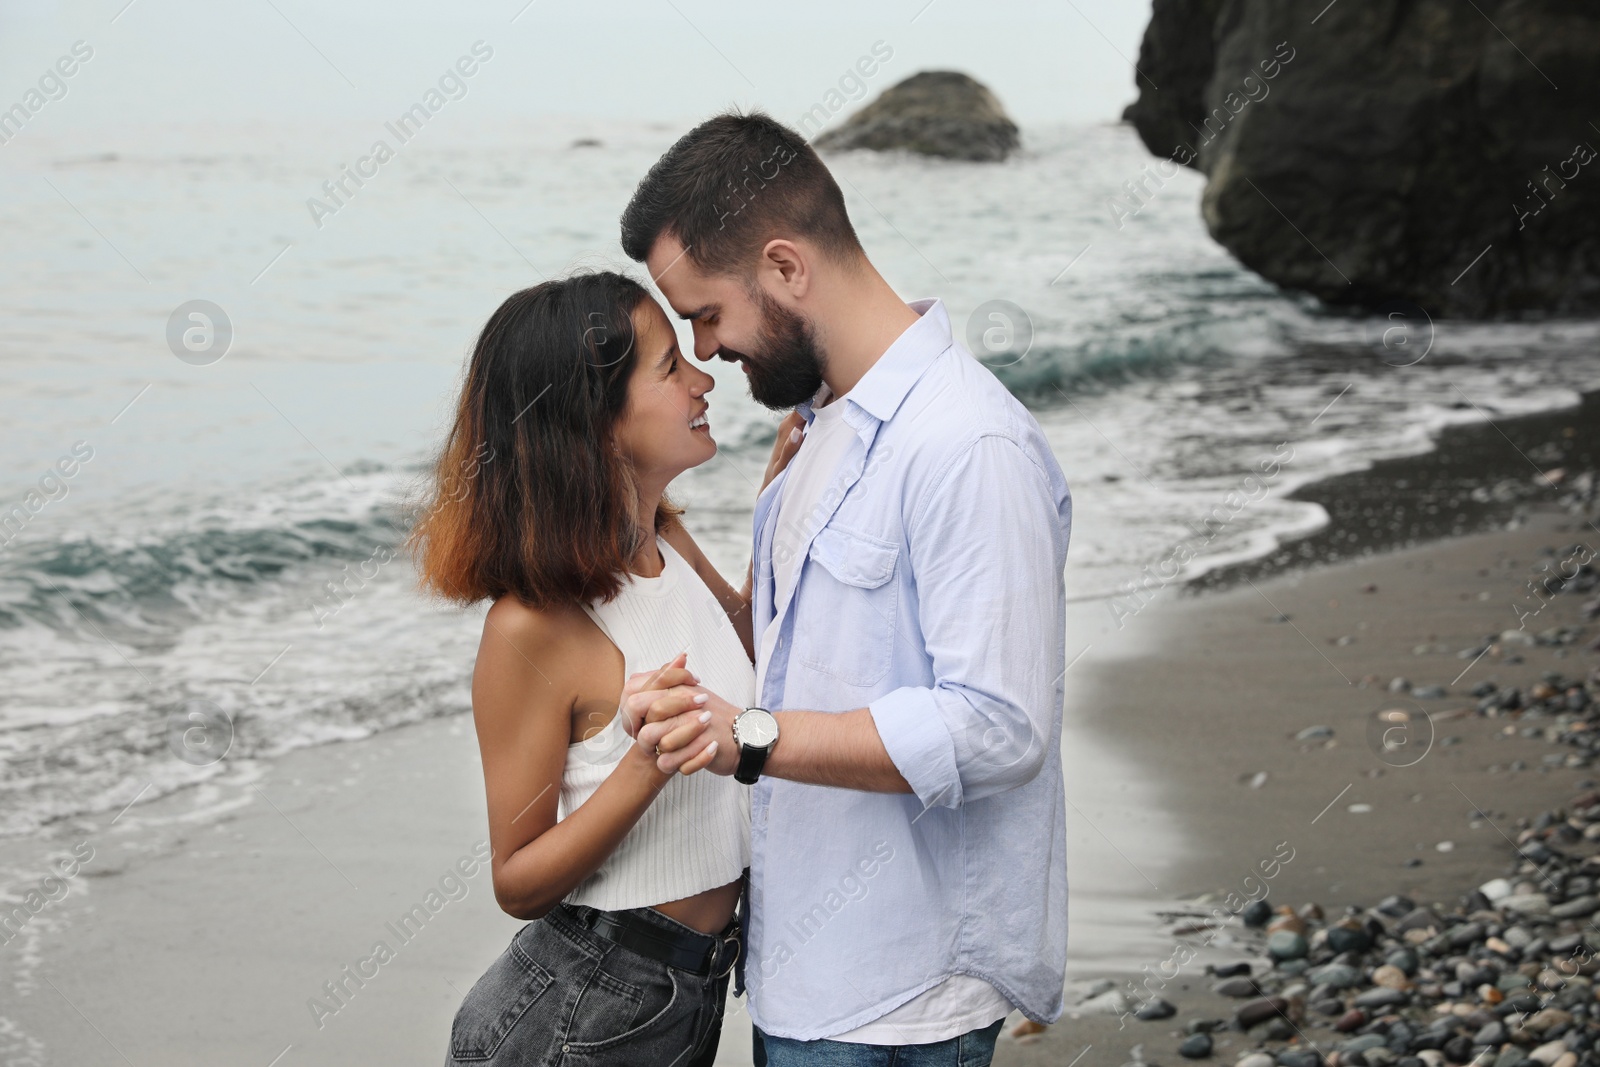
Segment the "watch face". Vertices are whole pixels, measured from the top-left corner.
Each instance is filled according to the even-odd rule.
[[[777,738],[778,730],[775,718],[767,711],[760,709],[748,709],[736,719],[740,744],[759,748],[772,744]]]

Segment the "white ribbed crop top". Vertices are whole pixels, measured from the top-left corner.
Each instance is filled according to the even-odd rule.
[[[608,911],[650,906],[681,899],[738,880],[750,861],[749,788],[730,777],[703,770],[687,775],[674,775],[608,858],[564,899]],[[585,610],[623,655],[625,676],[657,668],[687,650],[687,664],[708,690],[743,708],[754,700],[754,672],[747,655],[722,606],[693,569],[663,538],[656,538],[665,565],[659,578],[628,575],[621,593],[609,602],[585,605]],[[594,736],[569,746],[558,802],[558,821],[580,806],[620,762],[633,740],[624,732],[620,713]]]

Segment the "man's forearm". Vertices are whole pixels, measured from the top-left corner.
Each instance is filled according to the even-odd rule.
[[[893,763],[879,735],[868,707],[847,712],[779,711],[774,714],[779,726],[779,739],[761,773],[793,781],[875,792],[912,793],[912,788]]]

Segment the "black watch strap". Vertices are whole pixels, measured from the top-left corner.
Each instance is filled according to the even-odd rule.
[[[743,746],[737,768],[734,777],[736,781],[748,785],[753,784],[758,780],[770,751],[770,747]]]

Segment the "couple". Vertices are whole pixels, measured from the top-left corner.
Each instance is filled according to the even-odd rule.
[[[693,332],[693,356],[739,362],[754,399],[786,416],[755,505],[752,567],[737,590],[709,564],[665,493],[674,477],[716,455],[707,414],[713,380],[679,349],[669,315],[638,282],[606,271],[546,282],[513,295],[490,317],[476,345],[437,473],[441,482],[485,442],[493,456],[462,491],[441,498],[411,534],[425,584],[462,604],[490,599],[471,692],[487,794],[496,901],[525,924],[460,1005],[450,1036],[449,1064],[698,1067],[715,1062],[730,972],[749,1004],[755,1065],[987,1065],[1008,1012],[1051,1023],[1062,1013],[1066,933],[1065,807],[1060,752],[1065,659],[1063,570],[1070,526],[1069,489],[1033,417],[954,338],[941,301],[902,302],[865,256],[830,171],[795,131],[759,113],[718,115],[683,136],[647,173],[622,217],[622,244]]]

